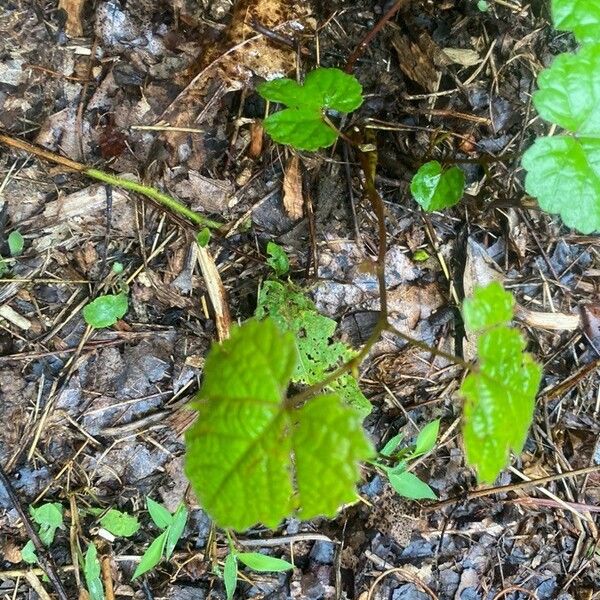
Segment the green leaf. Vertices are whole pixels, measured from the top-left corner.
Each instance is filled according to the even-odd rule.
[[[343,113],[349,113],[360,107],[363,101],[362,94],[362,87],[355,77],[337,68],[321,68],[312,71],[306,76],[304,84],[304,91],[312,98],[316,99],[321,107],[334,110]]]
[[[188,518],[188,512],[186,508],[182,503],[180,505],[173,516],[172,524],[169,526],[167,540],[165,550],[165,557],[169,560],[178,542],[183,534]]]
[[[39,537],[44,545],[50,546],[54,539],[56,530],[63,526],[63,508],[61,504],[57,503],[46,503],[37,508],[30,507],[30,513],[34,521],[40,526],[39,531]]]
[[[168,531],[164,531],[153,541],[144,554],[140,562],[133,575],[132,580],[134,580],[145,573],[151,570],[158,565],[162,558],[168,535]]]
[[[460,391],[465,398],[463,435],[467,462],[477,468],[479,481],[492,483],[507,463],[510,451],[521,453],[533,415],[535,398],[541,378],[541,369],[529,354],[524,353],[525,341],[517,330],[499,326],[482,334],[478,340],[478,371],[471,372],[464,381]]]
[[[267,247],[267,252],[269,256],[266,262],[272,268],[276,275],[280,277],[289,272],[290,266],[289,259],[286,253],[281,246],[273,242],[268,242]]]
[[[455,166],[445,170],[438,161],[431,161],[421,166],[411,181],[411,193],[419,205],[426,211],[434,211],[453,206],[459,202],[464,192],[465,180],[463,171]]]
[[[257,552],[249,552],[245,553],[239,553],[236,555],[238,560],[251,569],[258,572],[283,572],[294,568],[293,564],[285,560],[268,556]]]
[[[37,564],[38,560],[33,541],[29,540],[26,544],[21,551],[22,560],[29,564]]]
[[[413,457],[425,454],[431,451],[434,447],[437,440],[440,424],[440,420],[438,419],[429,423],[420,431],[415,444],[415,448],[412,454]]]
[[[95,328],[100,328],[112,326],[125,315],[128,309],[128,299],[126,293],[121,293],[114,295],[108,295],[100,296],[83,308],[83,316],[87,324]]]
[[[388,478],[391,485],[396,492],[403,497],[415,500],[424,499],[437,499],[436,495],[428,485],[411,472],[405,471],[400,472],[388,471]]]
[[[392,456],[398,447],[401,442],[403,437],[403,433],[398,433],[388,440],[388,441],[380,451],[379,453],[381,456],[388,457]]]
[[[542,117],[576,134],[539,138],[524,154],[522,163],[527,171],[525,186],[528,193],[537,198],[541,208],[548,212],[560,215],[565,224],[585,234],[600,231],[600,43],[582,47],[578,53],[561,55],[555,59],[551,67],[542,72],[538,79],[539,89],[534,95],[534,103]]]
[[[351,358],[354,354],[353,350],[343,342],[331,341],[337,327],[336,321],[320,314],[313,303],[301,289],[290,283],[285,284],[277,281],[265,281],[261,289],[256,312],[257,318],[271,317],[283,332],[291,332],[296,340],[299,356],[299,360],[292,376],[292,382],[312,385],[321,382],[327,374]],[[365,416],[371,412],[372,406],[360,389],[357,381],[350,373],[339,378],[327,387],[325,391],[339,394],[343,400]]]
[[[105,529],[115,536],[129,537],[137,533],[140,527],[138,519],[134,516],[132,516],[127,513],[119,511],[115,509],[110,509],[99,521],[101,527]]]
[[[600,138],[583,138],[579,139],[563,136],[539,138],[524,154],[522,163],[527,172],[525,183],[527,193],[537,198],[541,208],[550,213],[559,214],[566,225],[586,234],[600,231]]]
[[[265,131],[276,141],[303,150],[314,150],[331,146],[339,134],[325,122],[323,114],[328,110],[334,110],[343,113],[351,112],[362,104],[362,88],[355,77],[335,68],[319,68],[312,71],[306,76],[304,84],[300,85],[289,79],[280,79],[264,83],[257,87],[259,93],[268,100],[285,104],[289,107],[268,117],[264,122]]]
[[[512,320],[514,313],[514,299],[512,295],[504,289],[499,282],[493,282],[484,287],[477,288],[474,292],[473,297],[464,301],[462,310],[464,322],[466,329],[470,331],[481,331],[497,325],[507,324]]]
[[[555,27],[559,30],[572,31],[580,43],[591,43],[600,40],[600,2],[597,0],[552,0],[552,14]]]
[[[232,600],[237,586],[238,572],[238,565],[236,555],[231,553],[226,556],[223,573],[223,578],[226,591],[226,596],[227,600]]]
[[[298,510],[304,520],[320,515],[333,516],[342,503],[352,502],[356,497],[355,485],[359,478],[358,461],[371,457],[372,451],[362,429],[360,416],[331,395],[312,399],[299,410],[286,402],[286,391],[298,358],[293,336],[289,333],[282,333],[271,319],[260,321],[250,321],[232,331],[230,339],[212,348],[206,360],[203,385],[194,406],[198,411],[198,419],[186,435],[186,473],[202,505],[220,527],[244,530],[259,522],[273,528],[285,517]]]
[[[100,564],[97,557],[97,551],[94,544],[90,544],[86,552],[84,559],[84,575],[86,582],[86,586],[89,594],[90,600],[104,600],[104,591],[102,582],[100,576],[101,571]]]
[[[555,58],[550,68],[543,71],[538,78],[538,90],[534,93],[533,100],[536,108],[542,117],[548,121],[556,123],[563,128],[577,133],[582,137],[600,135],[600,43],[583,48],[575,54],[566,53]]]
[[[206,247],[208,244],[210,240],[211,236],[211,232],[209,228],[204,228],[198,233],[196,238],[197,242],[200,247]]]
[[[25,242],[23,237],[21,233],[17,230],[10,233],[7,240],[9,248],[10,255],[13,257],[20,255],[23,251]]]
[[[334,144],[338,136],[337,132],[325,123],[319,110],[307,108],[298,109],[294,108],[288,108],[271,115],[264,120],[263,125],[266,132],[271,136],[273,140],[279,143],[290,145],[300,150],[314,151],[323,148],[329,147]]]
[[[173,523],[173,516],[165,507],[148,497],[146,499],[148,511],[152,520],[160,529],[164,529]]]

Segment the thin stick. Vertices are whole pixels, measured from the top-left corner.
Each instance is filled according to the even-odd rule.
[[[451,498],[434,504],[423,509],[425,513],[433,512],[454,504],[491,495],[526,489],[530,487],[536,487],[548,483],[568,478],[592,473],[600,471],[600,464],[587,467],[532,480],[518,483],[472,491],[462,496],[456,496]]]
[[[359,57],[364,53],[366,49],[372,41],[383,28],[395,15],[403,7],[411,1],[409,0],[398,0],[383,16],[375,26],[361,41],[350,56],[346,64],[345,71],[349,73],[353,70],[355,64]]]
[[[223,224],[205,217],[193,211],[177,199],[154,188],[97,169],[91,168],[82,163],[77,162],[40,147],[10,136],[0,133],[0,143],[13,148],[25,151],[37,157],[62,166],[91,178],[119,188],[146,196],[176,214],[201,227],[206,227],[219,230]]]
[[[0,464],[0,482],[4,487],[8,495],[24,526],[26,533],[33,543],[35,547],[40,564],[46,573],[60,600],[69,600],[56,569],[53,559],[42,542],[31,521],[27,513],[23,508],[11,482]]]

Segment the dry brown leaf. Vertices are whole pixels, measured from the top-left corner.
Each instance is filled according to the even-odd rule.
[[[298,155],[293,155],[287,163],[283,181],[283,204],[286,212],[289,217],[294,220],[300,219],[303,215],[302,173],[300,167],[300,161]]]
[[[82,16],[85,3],[86,0],[59,0],[59,8],[65,11],[67,15],[67,19],[65,29],[67,36],[72,37],[79,37],[83,36]]]
[[[251,138],[248,154],[251,158],[257,158],[261,155],[262,151],[264,135],[264,129],[262,123],[258,121],[253,121],[250,126],[250,140]]]

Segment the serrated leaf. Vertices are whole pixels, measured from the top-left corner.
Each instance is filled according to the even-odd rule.
[[[493,282],[484,287],[477,288],[474,292],[471,298],[465,299],[462,310],[465,327],[469,331],[481,331],[497,325],[507,324],[512,320],[514,313],[514,299],[512,295],[504,289],[499,282]]]
[[[440,424],[440,420],[438,419],[429,423],[420,431],[415,444],[415,448],[413,452],[413,456],[417,456],[425,454],[431,451],[434,447],[438,436]]]
[[[556,58],[551,67],[540,74],[538,79],[539,89],[534,95],[534,102],[541,116],[576,134],[540,138],[525,152],[522,163],[527,171],[525,186],[528,193],[537,198],[541,208],[548,212],[560,215],[565,224],[585,234],[600,231],[600,43],[583,47],[577,54],[564,54]]]
[[[357,461],[368,458],[372,451],[362,429],[360,416],[333,397],[313,398],[299,410],[286,404],[286,391],[298,358],[293,336],[289,333],[282,333],[272,320],[259,321],[249,321],[232,332],[230,339],[212,348],[206,360],[203,386],[194,407],[198,410],[198,419],[186,435],[186,473],[202,505],[220,526],[243,530],[259,522],[272,527],[298,509],[304,519],[319,515],[334,515],[341,503],[352,502],[356,496],[355,485],[359,476]],[[324,455],[324,449],[333,453]]]
[[[437,496],[429,486],[412,473],[407,471],[397,472],[388,472],[388,478],[391,485],[396,492],[403,497],[414,500],[427,499],[437,499]]]
[[[94,544],[90,544],[84,557],[84,565],[83,567],[87,590],[89,594],[90,600],[104,600],[104,590],[101,578],[100,579],[101,568],[97,556],[97,551]]]
[[[248,552],[244,553],[239,553],[236,555],[238,560],[251,569],[258,572],[283,572],[294,568],[293,564],[285,560],[269,556],[255,552]]]
[[[321,107],[344,113],[350,112],[358,108],[362,103],[362,87],[355,77],[335,68],[319,68],[312,71],[305,77],[304,90],[311,98],[317,98]]]
[[[537,198],[541,208],[550,213],[559,214],[566,225],[586,234],[600,231],[600,138],[576,138],[564,136],[540,137],[524,154],[522,163],[527,172],[525,183],[527,193]]]
[[[355,77],[335,68],[318,68],[308,73],[302,86],[294,81],[286,78],[264,83],[257,87],[258,91],[265,99],[286,104],[288,108],[269,116],[264,122],[265,131],[277,142],[291,145],[298,149],[311,151],[331,146],[337,138],[338,132],[331,128],[324,120],[324,111],[331,110],[346,113],[354,110],[362,104],[362,88]]]
[[[40,527],[38,532],[40,539],[44,545],[49,546],[53,542],[55,535],[57,529],[63,526],[63,508],[61,504],[57,503],[47,503],[35,508],[30,506],[30,513],[33,519]]]
[[[505,466],[511,450],[518,453],[522,450],[533,415],[535,398],[541,378],[541,370],[529,354],[524,353],[525,341],[517,330],[499,326],[482,334],[478,340],[478,371],[470,372],[460,390],[465,399],[463,436],[467,462],[476,467],[479,481],[491,483]]]
[[[464,192],[465,179],[463,171],[457,166],[446,169],[437,161],[430,161],[421,166],[411,181],[411,193],[418,204],[426,211],[434,211],[453,206],[459,202]]]
[[[308,385],[316,384],[324,379],[328,373],[348,360],[354,355],[352,349],[344,343],[331,340],[337,328],[336,321],[319,313],[314,304],[301,289],[289,283],[285,284],[277,281],[265,281],[259,295],[256,313],[257,318],[271,317],[282,331],[290,331],[296,340],[299,355],[299,359],[292,377],[293,382]],[[357,381],[350,373],[335,380],[325,391],[339,394],[343,400],[365,416],[371,412],[372,406],[360,389]]]
[[[173,523],[173,516],[165,507],[148,497],[146,499],[147,508],[151,518],[158,528],[164,529]]]
[[[268,242],[267,247],[267,253],[269,257],[266,262],[272,268],[276,275],[280,277],[288,273],[290,266],[289,259],[283,248],[274,242]]]
[[[572,31],[580,43],[594,42],[600,40],[600,0],[552,0],[552,14],[555,27],[559,30]]]
[[[121,293],[114,295],[108,295],[100,296],[83,308],[83,317],[87,324],[95,328],[100,328],[112,326],[127,313],[128,307],[128,299],[126,293]]]
[[[8,236],[7,241],[9,248],[10,255],[13,257],[20,255],[23,251],[25,242],[23,237],[21,233],[17,230],[12,232]]]
[[[175,548],[175,547],[183,534],[188,518],[188,512],[185,506],[182,503],[174,513],[172,522],[168,529],[167,541],[165,547],[165,557],[169,560]]]
[[[129,537],[138,532],[140,525],[137,518],[126,513],[115,509],[111,509],[100,519],[99,524],[105,529],[115,536]]]
[[[334,144],[338,136],[337,132],[324,122],[321,113],[318,109],[302,108],[288,108],[271,115],[264,120],[263,125],[265,130],[273,140],[279,143],[291,145],[300,150],[314,151],[323,148],[329,147]]]
[[[168,531],[164,531],[152,542],[142,557],[140,562],[133,575],[132,580],[134,580],[145,573],[151,570],[159,564],[162,558],[167,539]]]
[[[238,572],[238,565],[236,555],[231,553],[226,556],[223,572],[223,578],[226,591],[226,596],[227,600],[232,600],[237,586]]]
[[[538,88],[533,97],[534,105],[541,116],[548,121],[553,122],[568,130],[576,132],[581,136],[600,136],[600,43],[584,47],[575,54],[565,53],[555,58],[551,66],[540,73],[538,80]]]

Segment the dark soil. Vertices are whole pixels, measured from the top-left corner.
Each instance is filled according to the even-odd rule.
[[[101,541],[118,598],[226,598],[215,568],[227,553],[227,541],[198,506],[182,473],[185,406],[198,388],[204,356],[219,330],[194,250],[194,228],[142,198],[100,185],[57,166],[0,146],[0,255],[7,257],[6,235],[17,228],[25,237],[25,248],[0,279],[0,459],[24,507],[52,500],[64,504],[70,524],[75,506],[82,513],[71,533],[83,549],[97,533],[84,508],[112,506],[138,515],[144,527],[131,540]],[[376,132],[379,152],[378,185],[387,207],[389,315],[400,330],[447,351],[470,357],[456,306],[475,286],[499,278],[525,309],[519,322],[545,372],[535,419],[526,449],[496,483],[506,485],[600,463],[599,438],[600,256],[598,238],[578,235],[537,209],[525,193],[519,155],[546,127],[529,103],[537,74],[556,53],[573,47],[571,38],[551,31],[546,1],[490,1],[488,12],[479,11],[475,0],[412,1],[378,34],[355,64],[367,101],[351,118]],[[290,151],[265,140],[258,154],[251,151],[254,124],[266,107],[254,90],[261,72],[224,87],[214,78],[192,96],[179,96],[206,57],[226,52],[233,11],[229,0],[94,0],[65,2],[77,24],[76,5],[83,5],[78,36],[54,0],[3,0],[0,4],[0,129],[90,166],[137,177],[180,198],[196,210],[233,226],[227,238],[214,238],[209,247],[223,281],[233,322],[253,316],[259,283],[270,274],[265,261],[267,241],[278,241],[290,254],[293,280],[308,287],[319,309],[339,321],[341,337],[357,346],[369,336],[379,305],[373,279],[361,272],[361,261],[377,252],[377,224],[369,204],[361,200],[361,168],[341,142],[331,151],[303,155],[305,218],[290,219],[282,203],[282,180]],[[285,522],[279,531],[252,530],[239,538],[241,543],[296,562],[292,574],[243,573],[238,598],[444,600],[600,598],[597,518],[600,475],[568,478],[539,487],[444,505],[409,502],[394,494],[375,471],[365,467],[361,503],[343,509],[335,521]],[[375,406],[365,425],[378,447],[400,430],[408,442],[431,419],[441,418],[442,443],[416,470],[442,499],[460,497],[477,486],[472,470],[466,467],[459,437],[461,370],[386,336],[361,367],[361,386]],[[311,11],[319,32],[300,32],[302,73],[319,64],[341,67],[393,2],[315,0],[300,3],[298,11]],[[469,186],[463,203],[443,213],[423,214],[409,195],[408,184],[419,165],[432,158],[464,168]],[[131,584],[136,562],[155,533],[144,507],[148,495],[174,510],[183,499],[192,515],[173,560]],[[35,598],[19,551],[28,539],[16,511],[0,486],[0,593],[7,598]],[[88,331],[80,310],[92,298],[115,289],[114,262],[122,262],[130,293],[130,311],[114,328]],[[79,597],[68,526],[59,534],[51,549],[70,597]],[[199,130],[175,133],[156,126],[168,115],[169,124]],[[412,260],[419,249],[430,255],[424,262]]]

